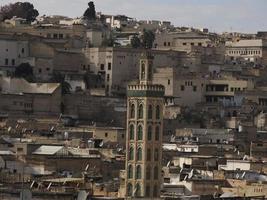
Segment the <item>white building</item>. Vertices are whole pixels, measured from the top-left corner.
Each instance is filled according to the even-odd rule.
[[[226,42],[225,47],[226,45],[226,51],[225,55],[231,60],[235,60],[242,59],[246,61],[252,62],[261,63],[261,62],[265,64],[267,63],[266,54],[267,56],[266,46],[267,48],[267,43],[265,40],[261,39],[254,39],[250,40],[243,40],[233,41],[235,42],[230,41]]]

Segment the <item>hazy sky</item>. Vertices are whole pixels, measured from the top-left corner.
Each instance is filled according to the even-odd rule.
[[[231,31],[250,32],[254,33],[260,30],[262,31],[267,30],[267,0],[95,0],[96,10],[106,14],[122,14],[139,19],[145,19],[166,20],[171,21],[174,25],[181,26],[206,27],[213,31],[219,32],[226,31]],[[38,10],[40,14],[53,15],[51,14],[64,15],[74,17],[81,16],[87,7],[88,0],[27,0],[33,3]],[[19,0],[0,0],[0,5],[18,1]]]

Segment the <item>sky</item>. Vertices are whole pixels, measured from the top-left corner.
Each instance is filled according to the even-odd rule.
[[[96,11],[100,11],[104,14],[122,14],[141,20],[163,20],[170,21],[177,26],[186,26],[198,28],[209,28],[210,31],[215,32],[230,32],[230,31],[254,33],[258,31],[267,31],[267,0],[94,0]],[[27,1],[33,3],[41,15],[63,15],[71,17],[78,17],[82,15],[87,7],[88,0],[29,0]],[[19,0],[0,0],[0,5],[17,2]]]

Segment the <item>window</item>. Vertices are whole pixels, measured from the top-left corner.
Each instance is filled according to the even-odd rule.
[[[154,185],[153,192],[153,197],[157,197],[158,195],[158,189],[157,185]]]
[[[193,86],[193,91],[196,92],[197,90],[197,86]]]
[[[136,170],[136,179],[141,179],[142,177],[142,170],[140,165],[137,165]]]
[[[140,146],[137,151],[137,161],[141,161],[142,159],[142,149]]]
[[[108,137],[108,133],[106,131],[105,136],[106,137]]]
[[[150,166],[147,166],[146,169],[146,180],[150,180],[150,176],[151,172]]]
[[[151,149],[147,149],[147,161],[151,161]]]
[[[107,74],[107,81],[108,83],[110,79],[110,75],[108,74]]]
[[[166,46],[166,42],[164,42],[164,46]]]
[[[109,61],[108,66],[108,70],[111,70],[111,63]]]
[[[170,42],[168,42],[168,46],[170,46]]]
[[[127,188],[127,194],[128,196],[132,196],[133,190],[132,184],[130,183],[128,183]]]
[[[128,177],[129,179],[133,178],[133,169],[132,165],[129,165],[128,168]]]
[[[16,65],[15,64],[15,59],[12,59],[12,66]]]
[[[156,119],[160,119],[160,106],[158,104],[156,107]]]
[[[170,85],[170,79],[168,79],[168,85]]]
[[[6,57],[5,61],[5,65],[8,65],[8,59]]]
[[[146,194],[145,192],[146,197],[149,197],[150,195],[150,186],[148,184],[146,187]]]
[[[100,70],[104,70],[105,67],[104,64],[101,64],[100,66]]]
[[[198,43],[198,46],[202,46],[202,43]]]
[[[141,195],[141,189],[140,184],[137,183],[136,185],[135,192],[135,196],[140,197]]]
[[[133,104],[131,105],[130,114],[130,118],[135,118],[135,105]]]
[[[155,140],[158,141],[160,136],[160,128],[158,125],[155,130]]]
[[[138,119],[142,119],[143,117],[143,106],[144,105],[140,104],[138,110]]]
[[[137,134],[137,138],[138,140],[142,140],[143,138],[143,129],[142,125],[139,125],[138,128]]]
[[[129,152],[129,160],[134,160],[134,151],[133,147],[130,147]]]
[[[159,152],[157,148],[156,148],[154,152],[154,161],[158,161],[159,157]]]
[[[63,34],[59,34],[59,39],[63,39]]]
[[[152,119],[153,115],[153,110],[152,105],[149,105],[148,110],[148,119]]]
[[[185,89],[184,85],[181,85],[181,91],[184,91]]]
[[[183,43],[183,46],[186,46],[187,44],[188,43]]]
[[[58,38],[58,34],[53,34],[53,38],[56,39]]]
[[[130,140],[134,140],[134,126],[135,125],[131,124],[129,130],[129,138]]]
[[[191,46],[194,46],[194,43],[191,43]]]
[[[142,62],[141,67],[141,80],[145,79],[145,64],[146,63]]]
[[[151,141],[152,137],[152,126],[148,126],[147,136],[147,140],[150,141]]]
[[[156,165],[154,168],[154,180],[158,180],[158,167]]]

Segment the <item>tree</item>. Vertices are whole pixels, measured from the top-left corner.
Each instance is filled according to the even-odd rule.
[[[131,46],[134,48],[140,48],[142,45],[140,40],[139,37],[137,37],[136,35],[132,37],[134,38],[131,39]]]
[[[143,48],[150,49],[154,46],[153,45],[155,39],[155,35],[153,31],[144,29],[143,32],[141,40],[142,38],[142,44]]]
[[[61,85],[61,93],[64,94],[69,94],[71,90],[71,85],[67,82],[65,80],[65,76],[60,73],[56,72],[58,73],[53,73],[53,75],[51,81],[53,82],[60,83]]]
[[[93,1],[90,1],[88,4],[89,8],[87,8],[83,16],[88,19],[90,20],[94,20],[96,19],[96,15],[95,6]]]
[[[15,71],[14,76],[18,78],[23,78],[29,82],[33,82],[35,79],[35,77],[33,73],[33,69],[31,65],[28,63],[24,63],[20,64],[20,65],[16,67]]]
[[[15,16],[18,17],[25,19],[26,19],[27,22],[31,22],[34,21],[39,14],[38,10],[34,9],[34,5],[28,2],[17,2],[17,3],[5,5],[0,8],[0,15],[2,20],[10,19]]]

